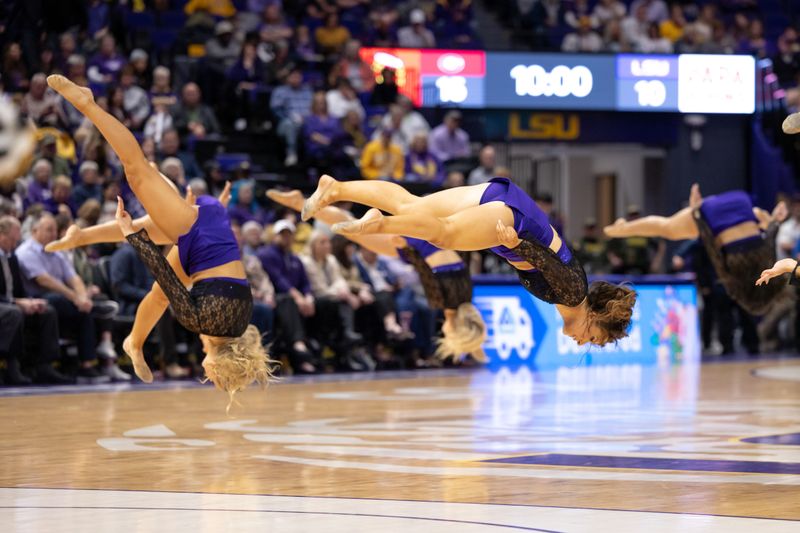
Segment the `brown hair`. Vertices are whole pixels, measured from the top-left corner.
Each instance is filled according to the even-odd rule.
[[[102,212],[102,207],[99,201],[94,198],[89,198],[81,205],[77,212],[77,217],[82,221],[84,221],[87,227],[96,225]]]
[[[436,355],[440,358],[445,359],[452,357],[454,359],[466,353],[470,355],[479,362],[485,362],[487,358],[481,346],[486,338],[486,326],[478,309],[471,303],[467,302],[462,304],[457,308],[452,330],[437,341]]]
[[[601,346],[618,340],[627,336],[631,322],[632,312],[638,294],[631,288],[625,285],[616,285],[603,281],[595,281],[590,284],[587,296],[587,301],[589,309],[588,318],[589,323],[593,323],[603,330],[605,338],[598,340],[597,345]]]
[[[336,258],[339,263],[345,270],[349,270],[354,265],[347,254],[347,248],[350,246],[357,246],[351,241],[342,235],[336,234],[331,237],[332,255]]]
[[[60,234],[72,225],[73,221],[72,215],[68,213],[64,212],[60,212],[54,216],[54,221],[55,219],[57,229],[57,233]]]
[[[209,366],[206,373],[207,379],[213,382],[216,387],[228,393],[230,401],[225,411],[229,411],[234,401],[234,395],[254,382],[258,383],[263,386],[276,379],[273,373],[273,365],[279,364],[270,358],[267,349],[263,346],[261,335],[255,326],[249,325],[244,334],[239,337],[218,338],[221,342],[216,345],[214,364]]]

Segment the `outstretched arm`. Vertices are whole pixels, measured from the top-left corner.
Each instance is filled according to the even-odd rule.
[[[796,282],[798,273],[797,269],[798,263],[795,259],[787,258],[776,262],[772,268],[764,270],[759,278],[755,283],[758,285],[762,285],[768,283],[772,279],[787,273],[793,273],[789,283]]]
[[[764,210],[758,207],[753,207],[753,213],[756,218],[761,229],[765,230],[773,219],[771,214]]]
[[[788,217],[788,211],[785,202],[781,201],[775,207],[771,213],[757,207],[753,207],[753,212],[757,219],[762,230],[767,230],[772,223],[780,224]]]

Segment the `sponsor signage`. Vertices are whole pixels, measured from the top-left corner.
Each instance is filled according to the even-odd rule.
[[[476,281],[473,302],[481,313],[487,325],[488,338],[484,346],[491,367],[526,365],[542,369],[583,364],[664,364],[697,359],[700,353],[699,324],[697,310],[695,285],[688,283],[634,285],[639,297],[634,310],[630,334],[616,343],[601,348],[587,345],[581,346],[562,332],[563,322],[555,307],[535,298],[518,284],[486,284]]]

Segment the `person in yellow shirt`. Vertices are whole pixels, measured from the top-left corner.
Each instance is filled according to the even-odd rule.
[[[184,6],[184,10],[187,15],[191,15],[198,11],[204,11],[216,17],[229,18],[236,15],[237,11],[231,0],[191,0]]]
[[[670,18],[661,22],[659,28],[662,36],[673,43],[677,42],[683,35],[686,22],[682,7],[678,3],[671,6]]]
[[[319,51],[328,56],[340,53],[343,47],[351,37],[349,30],[345,27],[339,24],[338,14],[335,11],[327,15],[324,26],[317,28],[315,32],[315,38]]]
[[[361,173],[365,179],[391,179],[397,181],[402,180],[405,174],[405,162],[402,148],[398,145],[391,142],[393,132],[391,128],[382,128],[379,137],[370,142],[365,146],[361,158]]]

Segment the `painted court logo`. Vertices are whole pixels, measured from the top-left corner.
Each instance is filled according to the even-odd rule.
[[[623,376],[614,376],[615,367],[566,370],[559,373],[555,382],[535,382],[526,368],[518,376],[505,369],[487,389],[468,387],[405,387],[386,392],[337,390],[337,398],[325,393],[314,394],[315,399],[333,403],[338,400],[362,401],[374,404],[377,399],[397,405],[418,402],[426,408],[393,409],[391,419],[362,416],[302,419],[274,424],[267,420],[239,419],[209,422],[193,428],[184,428],[181,436],[163,423],[132,429],[117,437],[100,437],[96,444],[110,453],[203,454],[206,459],[226,457],[232,445],[257,465],[293,464],[307,467],[360,470],[384,477],[393,474],[454,477],[511,478],[600,481],[607,480],[677,484],[760,484],[800,486],[800,466],[795,460],[799,432],[791,430],[799,405],[796,400],[743,401],[729,400],[663,403],[643,411],[638,402],[642,371],[633,367],[623,370]],[[606,397],[598,389],[592,402],[559,402],[552,399],[595,385],[599,375],[605,375],[603,389],[614,393]],[[472,398],[481,409],[475,412],[463,398]],[[756,420],[769,420],[769,425],[758,425]]]

